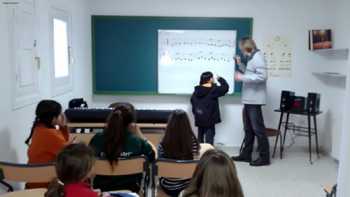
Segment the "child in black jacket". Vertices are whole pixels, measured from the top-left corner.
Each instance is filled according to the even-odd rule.
[[[219,123],[221,122],[219,104],[218,98],[224,96],[228,92],[229,88],[228,84],[224,78],[218,77],[217,79],[221,86],[217,86],[214,82],[213,74],[210,72],[204,72],[201,76],[200,85],[195,87],[194,93],[191,98],[192,109],[195,119],[195,124],[198,128],[198,139],[200,143],[205,143],[214,144],[215,128],[215,124]]]

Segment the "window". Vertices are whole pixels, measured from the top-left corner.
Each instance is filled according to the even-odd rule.
[[[70,32],[70,18],[68,13],[62,10],[57,9],[53,9],[52,16],[50,20],[52,32],[51,38],[52,60],[52,88],[53,96],[63,94],[71,90],[72,86],[71,59],[72,59],[71,55]]]
[[[69,74],[69,56],[68,35],[67,22],[60,19],[55,18],[53,19],[54,31],[54,64],[55,78],[67,77]]]
[[[8,7],[7,17],[9,26],[9,39],[8,46],[11,59],[13,75],[12,76],[12,92],[13,110],[18,109],[37,102],[40,98],[39,79],[40,58],[37,55],[36,41],[37,37],[36,26],[36,22],[35,1],[23,1],[17,5]]]

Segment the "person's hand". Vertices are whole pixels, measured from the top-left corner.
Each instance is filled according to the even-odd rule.
[[[222,78],[222,77],[218,75],[216,77],[217,82],[218,81]]]
[[[95,189],[94,191],[98,194],[99,197],[111,197],[110,193],[106,192],[103,192],[99,189]]]
[[[61,113],[58,117],[57,121],[57,125],[61,128],[65,128],[67,126],[66,115],[65,117],[64,113]]]
[[[234,77],[235,81],[242,81],[243,75],[243,74],[239,72],[235,72],[235,73]]]
[[[240,65],[242,62],[241,61],[241,57],[239,56],[235,56],[234,59],[236,64]]]
[[[67,143],[68,145],[72,144],[76,144],[80,142],[78,141],[76,136],[74,136],[74,137],[70,139]]]
[[[107,192],[103,192],[99,194],[101,195],[99,196],[104,197],[111,197],[111,195]]]

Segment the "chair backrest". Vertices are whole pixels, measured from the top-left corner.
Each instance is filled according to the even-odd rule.
[[[95,135],[95,133],[71,133],[70,136],[71,139],[75,138],[77,142],[81,142],[87,145],[89,144],[91,140]]]
[[[326,197],[336,197],[337,195],[337,185],[333,185],[335,186],[326,186],[323,188],[326,193]]]
[[[97,160],[95,163],[94,169],[94,173],[97,175],[110,176],[115,176],[130,175],[135,174],[146,173],[147,167],[147,160],[142,156],[138,157],[124,158],[122,158],[118,160],[118,162],[113,165],[113,168],[107,160]]]
[[[47,190],[48,189],[34,189],[30,190],[25,190],[21,191],[11,192],[1,195],[0,196],[1,197],[24,197],[22,196],[29,197],[44,197],[44,195]]]
[[[147,140],[149,140],[153,145],[157,147],[160,143],[164,135],[164,133],[156,132],[149,133],[145,132],[143,133]]]
[[[154,167],[154,175],[159,177],[174,178],[185,179],[191,179],[196,168],[199,161],[197,160],[185,161],[173,160],[163,159],[159,159],[155,162]]]
[[[22,182],[39,183],[52,181],[56,176],[56,173],[54,164],[41,164],[37,165],[19,164],[10,163],[4,162],[0,162],[0,168],[2,169],[3,177],[4,181]]]

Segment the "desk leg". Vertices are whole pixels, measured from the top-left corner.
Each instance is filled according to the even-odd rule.
[[[282,120],[283,122],[283,117],[284,113],[282,112],[281,111],[278,127],[278,135],[276,137],[275,142],[274,149],[272,157],[273,158],[275,157],[277,146],[279,138],[281,138],[280,141],[281,142],[282,142],[282,135],[280,129],[281,131]],[[281,145],[280,148],[281,150]],[[279,143],[281,144],[283,143]]]
[[[289,120],[290,113],[287,113],[287,117],[285,125],[284,132],[283,140],[281,150],[281,160],[283,157],[284,148],[286,137],[287,132],[288,128]]]
[[[319,151],[318,136],[317,123],[316,119],[318,118],[316,116],[318,115],[314,115],[313,117],[314,123],[315,134],[316,148],[317,157],[319,158],[320,157],[319,155]]]
[[[312,142],[311,127],[311,115],[309,114],[307,115],[308,119],[308,130],[309,146],[309,160],[311,164],[313,164],[312,159],[312,144],[311,146]]]

